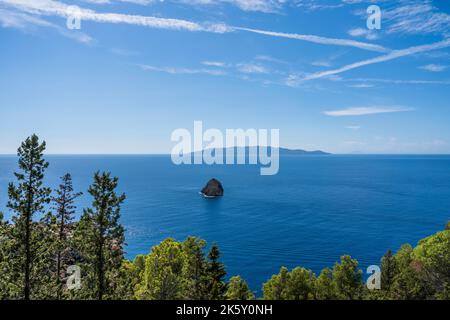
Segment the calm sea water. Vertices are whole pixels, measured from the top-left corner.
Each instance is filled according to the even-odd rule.
[[[398,249],[400,245],[407,242],[413,245],[420,239],[442,229],[450,216],[450,156],[286,156],[281,159],[280,172],[275,176],[260,176],[258,166],[174,166],[168,156],[47,156],[50,165],[46,179],[47,186],[56,187],[60,176],[67,172],[72,173],[76,190],[84,191],[85,195],[78,201],[79,211],[90,204],[91,198],[85,193],[95,171],[108,170],[120,178],[120,190],[128,195],[122,211],[122,223],[126,226],[127,257],[148,253],[152,246],[169,236],[181,241],[189,235],[195,235],[220,246],[229,275],[239,274],[244,277],[255,291],[259,291],[262,283],[283,266],[292,267],[300,265],[318,272],[324,267],[331,266],[345,253],[358,259],[363,270],[372,264],[379,264],[380,257],[389,249]],[[12,173],[16,168],[16,158],[11,156],[0,156],[0,209],[9,216],[6,206],[7,196],[7,183],[13,179]],[[218,199],[204,199],[197,193],[211,177],[218,178],[224,185],[225,197]]]

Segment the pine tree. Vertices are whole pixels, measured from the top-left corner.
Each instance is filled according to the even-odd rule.
[[[64,285],[63,283],[65,271],[70,264],[73,256],[72,247],[70,243],[74,225],[73,221],[76,208],[74,204],[75,199],[82,195],[82,193],[74,193],[73,190],[72,178],[70,174],[65,174],[61,179],[61,183],[56,191],[57,196],[52,198],[52,202],[54,203],[54,209],[56,213],[54,217],[54,223],[57,234],[56,247],[55,249],[56,261],[55,273],[57,290],[57,300],[61,299]]]
[[[317,277],[315,285],[315,299],[320,300],[331,300],[336,299],[336,293],[334,287],[332,276],[332,270],[328,268],[324,268],[321,272],[319,276]]]
[[[93,198],[92,208],[85,209],[78,228],[76,239],[86,262],[84,266],[89,270],[88,275],[93,281],[87,284],[92,291],[87,294],[99,300],[114,298],[114,289],[119,285],[119,281],[118,277],[124,256],[124,228],[119,222],[121,205],[125,199],[125,194],[117,195],[115,191],[118,185],[118,178],[111,177],[110,173],[101,173],[97,172],[94,177],[94,182],[90,187],[88,191]]]
[[[418,300],[426,298],[428,291],[428,284],[422,279],[420,269],[415,260],[412,246],[408,244],[405,244],[398,250],[394,257],[395,259],[395,264],[397,269],[391,289],[392,298],[398,300]]]
[[[244,280],[239,276],[235,276],[230,279],[225,297],[228,300],[252,300],[255,298],[253,292],[249,289],[248,285],[245,280]]]
[[[4,220],[4,216],[2,212],[0,212],[0,276],[1,274],[0,281],[0,300],[10,299],[11,297],[9,290],[9,283],[10,269],[8,256],[10,251],[9,247],[10,243],[9,231],[10,227],[8,223]]]
[[[284,293],[284,300],[304,300],[313,299],[314,295],[314,286],[316,278],[312,271],[301,267],[295,267],[289,274],[286,289]]]
[[[207,275],[208,279],[207,290],[210,300],[222,300],[226,291],[226,287],[224,279],[226,275],[225,266],[219,261],[220,257],[220,252],[218,246],[215,244],[213,244],[209,252],[208,257]]]
[[[382,291],[386,293],[389,296],[396,272],[395,258],[391,250],[388,250],[384,256],[382,257],[381,264],[381,287]]]
[[[340,263],[336,263],[333,269],[333,284],[337,291],[339,299],[352,300],[356,300],[361,298],[362,294],[363,287],[362,282],[362,271],[358,269],[358,261],[355,259],[353,259],[349,256],[342,256]]]
[[[267,282],[263,284],[263,296],[265,300],[283,300],[285,295],[283,294],[285,293],[289,276],[289,270],[285,267],[281,267],[279,273],[272,276]]]
[[[12,237],[14,241],[15,254],[9,258],[12,259],[11,264],[15,264],[14,270],[18,273],[16,279],[22,282],[22,286],[20,297],[28,301],[32,296],[32,285],[34,281],[32,272],[35,265],[41,263],[39,253],[42,245],[40,236],[37,235],[37,225],[33,220],[36,214],[43,213],[46,204],[50,202],[50,197],[51,190],[43,186],[44,173],[49,164],[43,158],[43,153],[46,147],[45,142],[40,143],[39,139],[36,135],[32,135],[23,142],[18,150],[19,161],[18,162],[20,171],[15,173],[18,185],[10,183],[8,189],[9,200],[7,205],[15,214],[12,219],[14,226],[12,229]]]
[[[207,287],[207,276],[206,272],[207,266],[207,262],[205,258],[204,249],[206,245],[206,241],[195,237],[189,236],[183,243],[183,251],[186,259],[184,269],[184,276],[186,281],[185,290],[185,299],[192,300],[202,300],[206,299],[207,293],[206,291]]]
[[[177,300],[185,298],[186,279],[184,269],[187,261],[182,242],[178,242],[171,238],[167,238],[160,243],[152,248],[150,254],[144,257],[135,260],[136,268],[141,269],[140,276],[141,280],[136,287],[136,298],[140,300]],[[142,263],[144,265],[142,270]]]
[[[312,271],[299,267],[294,268],[290,273],[286,267],[282,267],[278,275],[273,275],[270,280],[263,285],[263,298],[266,300],[306,300],[314,298],[316,277]]]

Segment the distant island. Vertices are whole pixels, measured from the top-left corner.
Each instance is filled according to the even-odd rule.
[[[226,164],[247,164],[260,165],[260,175],[276,175],[279,171],[280,159],[284,157],[307,156],[325,156],[329,154],[320,150],[312,151],[307,151],[298,149],[294,150],[285,148],[276,148],[268,147],[255,146],[249,147],[211,148],[196,152],[176,153],[171,154],[172,162],[176,164],[217,164],[221,165]]]
[[[320,150],[308,151],[300,149],[295,149],[279,148],[279,151],[280,155],[331,155],[331,153],[328,153]]]
[[[282,155],[330,155],[332,154],[321,150],[317,150],[309,151],[301,149],[291,149],[279,147],[279,154]],[[240,151],[244,149],[245,149],[245,154],[249,154],[250,152],[250,148],[254,151],[258,152],[257,151],[259,150],[254,148],[260,148],[255,146],[256,147],[234,147],[235,151],[235,152],[239,150]],[[195,152],[194,152],[190,154],[195,154],[207,151],[209,152],[213,149],[204,149],[203,151]],[[222,151],[224,155],[228,149],[233,149],[231,148],[223,148]],[[219,148],[220,149],[215,149],[216,151],[221,149]],[[271,147],[268,148],[271,149]]]

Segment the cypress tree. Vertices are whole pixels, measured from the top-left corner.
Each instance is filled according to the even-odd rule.
[[[16,278],[22,281],[20,297],[26,300],[30,300],[32,293],[32,284],[34,281],[32,273],[34,265],[40,263],[38,253],[41,246],[40,239],[36,234],[37,225],[33,220],[36,214],[43,213],[45,205],[49,203],[51,190],[43,186],[44,173],[49,164],[44,160],[43,153],[46,147],[45,141],[41,143],[36,135],[32,135],[23,142],[18,150],[17,154],[19,158],[18,162],[20,171],[13,174],[17,178],[18,185],[10,183],[8,187],[9,200],[7,205],[14,213],[12,220],[14,225],[12,229],[12,237],[15,243],[15,255],[10,257],[19,269],[15,269],[19,273]]]

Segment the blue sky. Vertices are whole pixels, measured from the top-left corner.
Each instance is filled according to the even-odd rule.
[[[47,140],[49,153],[169,153],[174,144],[170,139],[171,132],[178,128],[193,129],[193,120],[202,120],[205,128],[231,128],[280,129],[281,146],[292,148],[317,149],[338,153],[450,153],[450,5],[449,1],[277,0],[87,0],[83,1],[23,0],[0,0],[0,140],[0,153],[14,153],[21,140],[34,132]],[[377,4],[382,9],[381,30],[370,30],[366,28],[367,6]],[[69,30],[66,25],[69,4],[80,7],[81,30]]]

